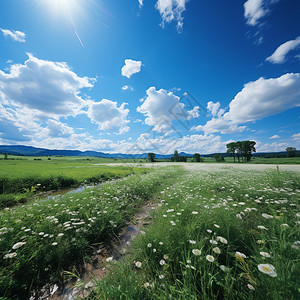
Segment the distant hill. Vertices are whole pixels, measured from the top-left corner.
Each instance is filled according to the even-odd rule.
[[[149,153],[138,154],[134,154],[112,153],[106,153],[94,151],[90,151],[68,150],[53,150],[41,148],[37,148],[29,146],[17,145],[0,145],[0,153],[5,153],[13,155],[32,156],[87,156],[91,157],[110,158],[120,158],[125,159],[132,158],[132,159],[147,158]],[[165,159],[170,158],[173,154],[166,155],[156,154],[156,159]],[[194,154],[190,154],[182,152],[181,151],[180,156],[191,156]]]

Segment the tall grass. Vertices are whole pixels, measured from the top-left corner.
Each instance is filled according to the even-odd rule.
[[[279,172],[255,173],[228,170],[224,173],[197,173],[186,175],[181,182],[161,193],[161,206],[154,214],[155,220],[144,235],[140,235],[133,243],[130,255],[125,262],[116,264],[110,274],[104,280],[97,282],[97,289],[89,299],[299,299],[300,295],[300,261],[299,250],[300,246],[299,227],[300,221],[299,204],[300,186],[299,175]]]
[[[180,172],[174,168],[170,168],[143,175],[135,175],[118,182],[111,182],[99,188],[88,189],[84,192],[55,199],[36,202],[20,207],[3,210],[0,214],[0,295],[4,299],[28,299],[33,290],[37,290],[46,284],[50,284],[62,279],[62,271],[67,270],[72,271],[73,267],[81,265],[85,257],[97,248],[100,242],[109,246],[112,239],[139,208],[143,203],[172,182]]]

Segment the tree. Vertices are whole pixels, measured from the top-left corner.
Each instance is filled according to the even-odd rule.
[[[195,153],[193,156],[193,159],[197,162],[201,162],[201,158],[199,153]]]
[[[296,155],[296,148],[292,147],[287,147],[286,150],[288,153],[288,157],[295,157]]]
[[[236,156],[235,158],[235,156],[237,148],[237,146],[235,142],[232,142],[226,145],[227,149],[227,153],[232,154],[234,159],[234,163],[235,161]]]
[[[180,159],[180,157],[177,150],[175,150],[174,153],[173,158],[175,162],[178,162]]]
[[[224,157],[219,153],[218,153],[214,155],[214,157],[216,161],[217,162],[221,162],[225,161]]]
[[[256,152],[256,151],[255,147],[256,143],[255,141],[244,141],[242,142],[243,146],[243,153],[246,160],[246,161],[250,161],[252,156],[252,152]]]
[[[155,154],[153,153],[148,153],[148,161],[151,162],[155,162]]]
[[[256,143],[255,141],[251,141],[247,140],[249,141],[244,141],[232,142],[226,145],[227,149],[227,153],[229,153],[233,154],[234,160],[235,163],[235,154],[237,155],[238,161],[239,163],[241,158],[243,162],[244,161],[250,161],[253,152],[257,152],[256,151],[255,147]]]
[[[4,160],[7,160],[8,158],[8,154],[6,153],[4,153]]]

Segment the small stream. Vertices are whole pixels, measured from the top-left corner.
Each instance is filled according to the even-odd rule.
[[[100,280],[104,278],[110,266],[108,260],[118,261],[124,258],[131,241],[139,234],[144,234],[144,230],[149,224],[151,220],[151,211],[157,208],[157,203],[148,203],[141,208],[139,212],[134,215],[132,221],[125,226],[114,240],[110,249],[100,245],[95,253],[91,256],[90,263],[86,263],[84,266],[77,281],[71,280],[59,285],[56,284],[50,287],[45,288],[40,291],[43,296],[39,295],[38,299],[61,300],[68,300],[83,299],[87,297],[93,289],[94,284],[93,281],[95,279]],[[81,192],[88,188],[96,188],[108,183],[108,182],[124,180],[124,178],[108,181],[95,185],[83,185],[76,188],[63,190],[52,192],[48,195],[39,201],[43,201],[55,199],[64,195]],[[29,300],[37,299],[37,297],[33,296]],[[80,287],[77,286],[80,281]]]

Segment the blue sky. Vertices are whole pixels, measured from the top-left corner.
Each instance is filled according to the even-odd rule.
[[[299,0],[252,0],[244,1],[228,0],[224,1],[172,0],[1,0],[0,8],[0,143],[6,145],[20,144],[55,149],[93,150],[107,152],[138,153],[152,151],[156,153],[172,153],[175,149],[191,153],[225,152],[227,142],[249,139],[257,141],[257,151],[283,151],[289,146],[300,148],[300,23],[299,19],[300,5]]]

